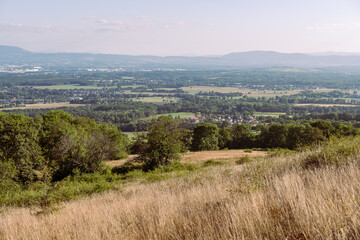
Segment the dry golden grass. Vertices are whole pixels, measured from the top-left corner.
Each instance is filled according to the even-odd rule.
[[[24,208],[3,210],[0,216],[0,240],[21,239],[163,239],[309,239],[360,239],[360,166],[358,161],[353,161],[338,167],[330,167],[326,166],[312,170],[305,170],[301,167],[300,160],[305,158],[309,152],[299,154],[282,157],[259,159],[249,164],[209,167],[182,178],[175,178],[154,183],[144,184],[134,183],[125,187],[122,191],[114,191],[64,204],[59,210],[43,215],[35,215],[35,210]]]
[[[123,159],[117,160],[106,161],[105,164],[109,166],[111,168],[118,166],[120,166],[124,164],[128,161],[134,158],[135,157],[139,155],[128,155],[127,159]]]
[[[243,157],[247,154],[250,158],[259,157],[263,157],[267,155],[267,152],[263,151],[258,151],[246,152],[243,150],[229,150],[225,151],[211,151],[193,152],[189,152],[182,155],[180,162],[186,163],[187,162],[193,163],[204,162],[208,160],[226,160],[230,162],[234,162],[237,158]],[[139,155],[129,155],[127,159],[115,160],[110,161],[106,161],[106,165],[107,165],[112,168],[114,167],[123,165],[123,164]]]
[[[256,151],[246,152],[243,150],[226,150],[221,151],[214,151],[194,152],[190,152],[183,155],[181,159],[181,162],[189,162],[193,163],[200,162],[205,162],[205,161],[214,159],[219,160],[225,160],[232,161],[237,158],[243,157],[247,154],[250,158],[255,157],[263,157],[267,155],[267,152],[263,151]]]

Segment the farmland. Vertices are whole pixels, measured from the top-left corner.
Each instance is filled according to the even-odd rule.
[[[275,112],[255,112],[252,114],[256,117],[262,116],[267,117],[273,117],[277,118],[281,115],[285,115],[287,113]]]
[[[246,88],[226,87],[204,86],[193,86],[191,87],[182,87],[181,89],[190,94],[196,94],[200,92],[208,92],[229,93],[241,93],[250,97],[265,97],[288,96],[298,94],[303,90],[263,90]],[[338,89],[328,89],[324,88],[326,89],[311,89],[312,91],[317,92],[329,92],[337,90]]]
[[[161,116],[172,116],[174,118],[188,118],[195,117],[195,114],[190,112],[181,112],[177,113],[161,114],[159,114],[152,116],[144,118],[139,119],[142,120],[148,120],[155,119]]]
[[[295,104],[295,106],[312,106],[327,107],[358,107],[358,105],[342,104],[320,104],[312,103],[309,103],[305,104]]]
[[[51,109],[69,107],[78,107],[85,106],[85,104],[71,104],[67,102],[61,102],[57,103],[48,103],[28,104],[24,106],[19,107],[5,108],[0,108],[0,111],[5,110],[15,110],[34,109]]]
[[[177,98],[163,97],[139,97],[141,98],[137,98],[133,100],[142,102],[147,103],[162,104],[172,102],[176,102],[180,99]]]
[[[68,84],[64,85],[59,85],[41,86],[36,86],[33,88],[42,89],[59,90],[64,90],[81,89],[102,89],[105,87],[99,86],[90,85],[86,86],[83,86],[75,84]]]

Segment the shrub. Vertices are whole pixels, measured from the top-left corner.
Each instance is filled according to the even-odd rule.
[[[209,159],[211,160],[208,160],[203,163],[203,167],[214,166],[224,165],[228,163],[227,162],[215,160],[213,159]]]
[[[238,163],[239,165],[242,164],[247,163],[252,161],[248,155],[244,155],[246,156],[241,157],[235,161],[237,165]]]
[[[333,165],[338,166],[343,164],[347,162],[358,158],[360,154],[360,137],[343,137],[341,138],[331,137],[329,141],[324,143],[316,149],[311,152],[311,154],[306,157],[302,160],[302,166],[305,168],[309,168],[320,167],[324,165]]]
[[[140,154],[139,159],[145,163],[147,170],[152,170],[160,165],[164,165],[168,164],[172,161],[176,161],[180,158],[180,154],[182,142],[181,143],[180,138],[179,131],[177,131],[177,125],[179,124],[170,117],[166,116],[162,116],[157,119],[152,120],[149,127],[149,132],[147,136],[147,146],[145,150]]]

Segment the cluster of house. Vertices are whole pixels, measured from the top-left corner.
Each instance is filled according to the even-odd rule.
[[[229,125],[244,123],[256,123],[260,122],[256,119],[256,116],[253,116],[249,115],[245,117],[241,116],[216,116],[211,118],[210,120],[215,123],[220,122],[227,122],[231,124]],[[187,119],[189,122],[196,123],[202,122],[208,120],[209,120],[209,118],[201,117],[191,117]]]
[[[28,66],[8,65],[4,65],[0,66],[0,72],[9,73],[24,73],[33,72],[37,72],[42,70],[42,67],[38,67],[36,66],[32,67]]]

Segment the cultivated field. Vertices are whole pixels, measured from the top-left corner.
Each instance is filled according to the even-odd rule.
[[[92,85],[90,86],[82,86],[75,84],[69,84],[65,85],[60,85],[42,86],[37,86],[33,88],[42,89],[49,89],[54,90],[52,89],[58,90],[62,90],[79,89],[102,89],[105,87],[100,87]],[[114,88],[117,86],[110,86],[107,88]]]
[[[136,101],[137,101],[149,103],[161,104],[170,102],[173,101],[171,102],[176,102],[180,99],[176,98],[162,97],[140,97],[142,98],[137,98],[133,100]]]
[[[169,179],[148,183],[131,182],[118,191],[112,191],[63,204],[58,209],[46,214],[36,214],[36,209],[24,208],[3,208],[0,217],[0,240],[21,239],[86,239],[90,240],[103,239],[252,239],[360,239],[360,182],[359,141],[354,144],[350,141],[335,150],[333,146],[327,148],[318,148],[297,154],[259,159],[243,164],[230,164],[207,167],[195,172],[186,172]],[[317,159],[324,162],[309,168],[304,167],[304,163],[312,164]],[[334,151],[331,155],[323,159],[327,151]],[[352,153],[340,155],[346,149]],[[326,161],[337,161],[337,166]]]
[[[8,110],[25,109],[50,109],[54,108],[71,107],[76,107],[85,106],[85,104],[71,104],[67,102],[61,102],[59,103],[55,103],[37,104],[28,104],[23,107],[2,108],[0,108],[0,112],[2,110]]]
[[[285,115],[287,113],[279,112],[254,112],[253,115],[257,117],[261,116],[268,117],[273,117],[277,118],[281,115]]]
[[[161,116],[172,116],[174,118],[180,117],[181,118],[188,118],[195,117],[195,114],[190,112],[180,112],[178,113],[173,113],[163,114],[159,114],[152,116],[144,118],[139,119],[142,120],[148,120],[155,119]]]
[[[233,87],[226,87],[204,86],[192,86],[190,87],[182,87],[181,89],[191,94],[195,94],[201,92],[199,91],[205,92],[209,92],[230,93],[242,93],[250,97],[271,97],[288,95],[292,95],[297,94],[301,92],[301,90],[280,90],[282,91],[274,90],[265,90],[245,89]],[[315,92],[328,92],[336,90],[341,90],[337,89],[308,89]]]
[[[123,92],[126,94],[131,94],[129,95],[133,94],[131,95],[145,94],[150,96],[157,95],[162,95],[166,96],[171,95],[175,95],[175,93],[162,93],[146,91],[142,92],[134,92],[130,90],[127,90]]]
[[[293,104],[296,106],[309,106],[313,105],[311,106],[327,107],[359,107],[359,105],[343,104],[321,104],[309,103],[306,103],[302,104]]]

